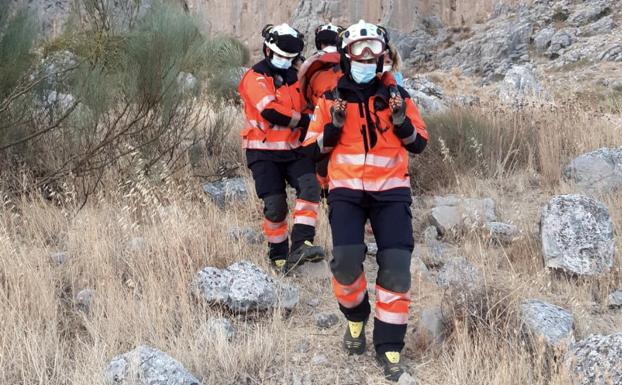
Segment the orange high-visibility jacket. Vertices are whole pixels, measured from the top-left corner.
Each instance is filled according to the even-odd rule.
[[[339,65],[340,59],[340,54],[336,52],[327,53],[322,51],[319,51],[304,62],[299,72],[299,78],[302,92],[307,104],[313,109],[322,95],[326,92],[335,88],[339,79],[343,75]]]
[[[316,108],[304,143],[304,147],[315,146],[314,153],[330,154],[328,173],[330,180],[330,189],[343,188],[373,192],[384,191],[396,188],[411,188],[408,172],[408,151],[415,153],[421,152],[429,139],[425,124],[416,106],[404,88],[397,88],[406,104],[406,121],[403,125],[413,125],[413,134],[401,140],[394,132],[394,126],[391,120],[391,112],[388,106],[389,90],[380,80],[376,80],[375,91],[367,100],[361,100],[361,94],[351,80],[344,76],[339,81],[337,92],[328,92],[320,100]],[[347,102],[345,122],[337,145],[332,148],[323,145],[324,126],[332,124],[330,109],[337,95]]]
[[[308,123],[308,117],[300,114],[304,107],[296,72],[292,69],[288,70],[284,76],[273,71],[264,60],[251,68],[244,75],[239,85],[239,92],[244,105],[244,109],[246,117],[245,128],[241,133],[244,149],[270,150],[290,150],[300,147],[301,128],[305,130]]]

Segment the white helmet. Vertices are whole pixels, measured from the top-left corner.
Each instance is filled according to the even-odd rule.
[[[354,59],[360,59],[365,60],[377,58],[382,55],[385,51],[388,38],[386,30],[382,27],[361,20],[356,24],[352,25],[341,33],[341,48],[347,58]]]
[[[262,32],[265,46],[274,52],[281,56],[291,58],[298,56],[304,48],[304,37],[300,32],[290,26],[286,23],[277,26],[269,25],[265,26]]]

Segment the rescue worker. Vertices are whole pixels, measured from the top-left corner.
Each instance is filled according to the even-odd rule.
[[[384,73],[388,72],[392,73],[395,80],[398,85],[403,86],[403,76],[401,72],[401,65],[402,61],[399,52],[393,44],[389,43],[387,45],[387,50],[384,56],[384,60],[383,71]]]
[[[361,20],[341,33],[340,55],[343,74],[334,90],[328,92],[319,100],[304,143],[305,151],[315,158],[329,157],[328,175],[330,182],[329,217],[333,241],[333,256],[331,263],[333,289],[341,310],[348,321],[343,343],[348,354],[363,354],[366,348],[365,327],[371,312],[363,263],[366,253],[364,238],[365,223],[369,218],[378,247],[377,260],[379,267],[375,288],[376,296],[373,342],[377,358],[389,380],[397,381],[403,372],[401,357],[409,314],[410,292],[410,262],[414,245],[411,208],[411,187],[408,172],[408,153],[421,153],[427,144],[428,134],[417,108],[405,90],[380,78],[384,60],[386,36],[383,28]]]
[[[303,94],[309,111],[313,111],[320,97],[327,91],[334,89],[338,80],[342,75],[341,69],[339,64],[340,60],[340,55],[337,51],[338,34],[343,31],[342,27],[329,23],[318,26],[315,31],[315,44],[317,52],[304,62],[299,72],[299,78]],[[328,159],[326,158],[316,164],[316,172],[318,181],[322,191],[322,196],[327,196],[328,188],[328,180],[327,175]]]
[[[299,148],[308,128],[310,115],[303,113],[304,103],[300,90],[296,70],[292,68],[293,59],[300,55],[304,47],[303,35],[286,23],[277,26],[267,25],[262,32],[264,40],[263,51],[265,58],[248,70],[241,79],[239,89],[246,117],[246,126],[241,134],[248,165],[253,177],[257,194],[264,204],[264,217],[263,230],[269,246],[268,256],[273,266],[287,273],[297,265],[310,261],[314,262],[324,259],[324,254],[321,248],[313,245],[320,194],[320,189],[315,176],[314,165],[311,159],[303,155]],[[286,183],[295,188],[297,198],[293,214],[294,223],[291,233],[291,249],[289,245],[288,232]]]

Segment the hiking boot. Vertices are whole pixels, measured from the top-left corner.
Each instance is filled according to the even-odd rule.
[[[291,271],[298,266],[303,264],[306,262],[318,262],[325,259],[325,254],[322,248],[318,246],[314,246],[310,241],[305,241],[301,246],[291,252],[288,256],[285,264],[283,268],[283,273],[287,274]]]
[[[281,273],[286,263],[286,257],[278,257],[276,258],[271,258],[270,260],[270,264],[273,269],[278,273]]]
[[[397,382],[401,376],[405,372],[401,364],[401,356],[400,352],[384,352],[386,353],[376,355],[377,360],[383,369],[385,378],[393,382]]]
[[[365,351],[366,346],[365,329],[365,322],[358,322],[348,321],[348,323],[345,334],[343,339],[343,343],[344,347],[349,355],[362,355]]]

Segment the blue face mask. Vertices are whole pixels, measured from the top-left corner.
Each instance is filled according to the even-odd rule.
[[[284,58],[276,55],[276,54],[272,57],[271,61],[272,65],[277,68],[285,70],[290,68],[292,66],[293,58],[292,59]]]
[[[350,72],[352,77],[356,83],[361,84],[369,83],[376,75],[377,64],[375,63],[370,64],[362,63],[355,61],[351,61],[351,68]]]

